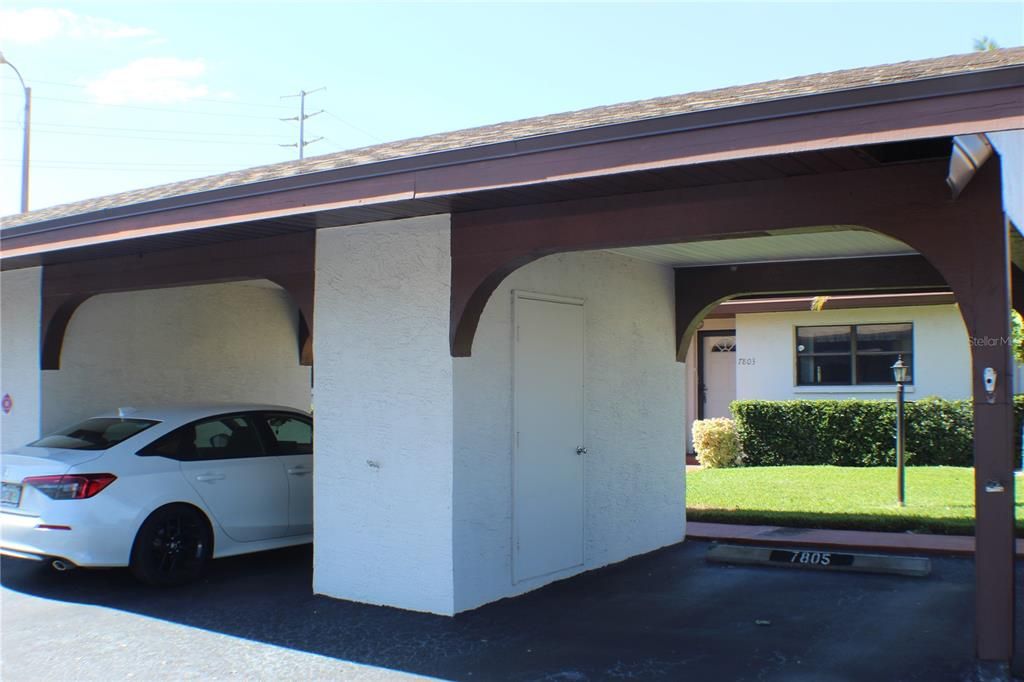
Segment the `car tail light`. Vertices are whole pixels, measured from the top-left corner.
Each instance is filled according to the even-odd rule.
[[[99,474],[73,474],[38,476],[25,478],[22,484],[31,486],[53,499],[58,500],[91,498],[100,492],[116,479],[115,475],[107,473]]]

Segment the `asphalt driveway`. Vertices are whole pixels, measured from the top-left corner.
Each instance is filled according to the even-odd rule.
[[[311,548],[299,548],[217,561],[201,583],[167,591],[142,587],[124,570],[54,573],[5,558],[2,569],[0,654],[3,680],[219,678],[260,679],[394,679],[409,675],[458,680],[816,680],[969,680],[973,666],[973,571],[970,559],[935,558],[931,577],[921,578],[816,572],[796,569],[722,566],[705,563],[706,542],[691,541],[559,583],[520,598],[505,600],[450,619],[352,603],[311,594]]]

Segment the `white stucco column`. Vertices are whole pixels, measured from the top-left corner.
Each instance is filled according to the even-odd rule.
[[[0,272],[0,400],[9,395],[8,401],[0,412],[0,447],[5,450],[20,446],[40,436],[40,361],[41,267]]]
[[[1001,158],[1003,201],[1004,211],[1020,230],[1024,230],[1024,130],[1013,130],[987,134]]]
[[[317,231],[314,358],[315,456],[315,525],[314,592],[335,597],[442,614],[454,613],[452,539],[453,416],[452,365],[448,343],[450,284],[450,222],[448,216],[436,216]]]

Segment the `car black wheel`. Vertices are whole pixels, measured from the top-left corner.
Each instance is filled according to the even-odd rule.
[[[130,567],[135,577],[148,584],[161,586],[180,585],[196,579],[204,570],[212,554],[212,535],[206,519],[196,508],[178,503],[157,510],[144,522],[137,535],[132,549]]]

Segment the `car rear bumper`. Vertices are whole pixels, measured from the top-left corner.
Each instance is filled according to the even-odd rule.
[[[48,557],[38,555],[9,548],[0,547],[0,555],[7,556],[20,559],[36,561],[38,562],[46,560]]]
[[[61,559],[78,566],[91,567],[125,566],[128,562],[128,554],[112,546],[94,532],[89,532],[64,524],[50,524],[40,517],[3,511],[0,515],[0,554],[25,559],[44,561]]]

